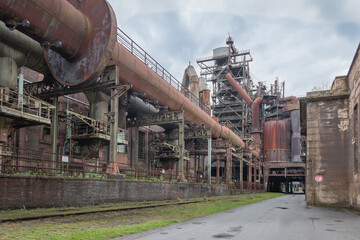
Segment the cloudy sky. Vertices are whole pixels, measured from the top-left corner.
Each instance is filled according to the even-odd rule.
[[[347,74],[350,65],[360,40],[360,0],[251,0],[133,0],[109,0],[116,13],[119,27],[178,79],[182,79],[183,72],[189,62],[196,66],[196,58],[211,56],[213,48],[226,46],[225,41],[229,33],[234,38],[236,47],[240,49],[250,49],[253,59],[250,68],[251,72],[255,77],[254,81],[265,81],[268,85],[278,76],[281,81],[286,81],[286,95],[303,96],[315,86],[322,86],[331,83],[335,76]]]

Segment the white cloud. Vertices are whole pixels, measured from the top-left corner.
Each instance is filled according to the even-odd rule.
[[[205,0],[142,1],[138,0],[127,1],[109,0],[116,13],[119,25],[122,29],[175,76],[181,80],[183,71],[190,61],[195,65],[196,58],[205,57],[212,54],[212,49],[224,45],[228,32],[234,37],[236,46],[240,49],[250,49],[254,59],[250,69],[257,79],[271,83],[277,76],[286,81],[286,95],[303,95],[314,87],[333,80],[335,76],[346,74],[351,62],[360,38],[360,15],[356,12],[360,7],[360,2],[355,0],[335,1],[336,0],[318,1],[304,0],[300,1],[278,0],[271,1]]]

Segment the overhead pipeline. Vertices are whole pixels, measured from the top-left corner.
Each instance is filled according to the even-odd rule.
[[[166,105],[172,110],[183,110],[186,119],[199,126],[204,126],[210,129],[214,138],[229,139],[235,147],[245,147],[242,139],[226,127],[219,124],[200,108],[192,103],[191,101],[138,59],[116,40],[116,20],[111,6],[104,0],[93,0],[83,1],[79,9],[75,8],[65,0],[57,0],[51,1],[43,0],[11,1],[0,0],[0,20],[7,20],[22,21],[26,19],[30,21],[30,27],[24,29],[18,28],[39,42],[50,42],[61,41],[62,45],[61,49],[46,49],[45,57],[52,73],[59,82],[68,86],[88,84],[101,72],[109,61],[108,57],[112,52],[111,59],[119,68],[120,82],[131,84],[134,91],[146,93],[147,98],[157,100],[160,105]],[[90,41],[86,36],[90,35]]]

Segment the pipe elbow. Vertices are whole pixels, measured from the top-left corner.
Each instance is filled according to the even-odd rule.
[[[299,102],[298,98],[295,96],[290,96],[282,98],[281,97],[280,101],[285,102],[291,102],[293,104],[298,104]]]
[[[232,87],[237,91],[239,95],[243,98],[247,105],[251,105],[253,101],[252,100],[250,97],[242,88],[235,80],[230,73],[227,73],[226,76],[226,78]]]

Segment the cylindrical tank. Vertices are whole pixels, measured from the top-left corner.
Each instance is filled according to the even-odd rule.
[[[288,120],[275,120],[271,121],[265,122],[264,131],[264,162],[285,162],[289,161],[290,147],[291,132],[290,123]]]
[[[215,63],[218,66],[222,66],[227,60],[229,53],[229,48],[227,47],[218,47],[220,48],[213,49],[213,57],[216,58]]]
[[[225,56],[227,57],[229,53],[229,48],[227,47],[221,47],[213,49],[213,57],[218,57]]]

